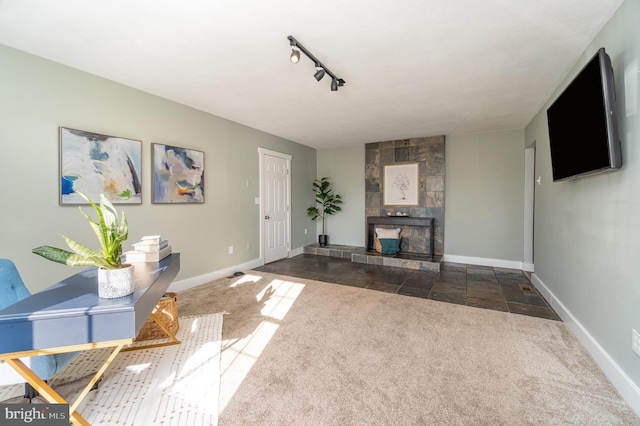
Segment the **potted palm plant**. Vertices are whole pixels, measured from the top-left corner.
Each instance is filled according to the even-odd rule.
[[[316,206],[310,207],[306,210],[312,221],[320,218],[322,222],[322,233],[319,237],[319,245],[326,246],[328,242],[328,237],[325,233],[325,220],[327,215],[330,215],[341,210],[340,204],[342,204],[342,200],[340,195],[334,193],[330,183],[327,177],[324,177],[319,180],[317,178],[313,183],[313,190],[316,195]]]
[[[32,252],[49,260],[69,266],[98,266],[98,292],[100,298],[113,298],[125,296],[133,292],[134,284],[134,269],[133,265],[122,263],[122,245],[128,237],[128,224],[123,211],[120,219],[112,203],[101,193],[99,206],[82,193],[78,193],[91,205],[98,215],[96,221],[80,208],[80,212],[87,219],[95,234],[100,244],[100,250],[98,251],[89,248],[75,241],[64,235],[62,237],[72,251],[49,246],[41,246],[33,249]]]

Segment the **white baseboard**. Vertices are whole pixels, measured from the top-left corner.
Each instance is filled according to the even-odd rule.
[[[522,270],[528,272],[534,272],[534,264],[525,262],[523,262],[522,265]]]
[[[449,255],[446,254],[442,256],[444,262],[458,263],[475,265],[495,267],[523,270],[523,262],[486,258],[469,257],[465,256]]]
[[[293,257],[298,255],[303,254],[304,250],[304,247],[300,247],[289,251],[289,257]]]
[[[179,292],[228,276],[232,275],[234,272],[252,269],[264,265],[264,259],[257,259],[238,265],[233,266],[194,277],[174,282],[169,286],[168,291],[175,292]]]
[[[533,273],[531,280],[533,284],[578,339],[600,368],[625,400],[636,413],[640,416],[640,389],[601,346],[597,341],[582,325],[546,285]]]
[[[250,269],[264,265],[264,259],[254,259],[254,260],[238,265],[233,266],[194,277],[174,282],[169,286],[168,291],[175,292],[183,291],[230,275],[237,271],[241,271]],[[304,247],[300,247],[289,251],[288,257],[292,257],[303,253]]]

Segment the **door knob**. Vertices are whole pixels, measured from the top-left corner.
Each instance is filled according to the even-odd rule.
[[[268,216],[265,216],[266,221],[267,220],[271,218],[267,215]]]

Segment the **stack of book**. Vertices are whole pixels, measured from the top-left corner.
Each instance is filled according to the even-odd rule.
[[[158,262],[171,254],[171,247],[169,244],[167,239],[163,239],[158,234],[153,236],[143,236],[139,242],[133,244],[133,249],[124,253],[125,263],[154,262]]]

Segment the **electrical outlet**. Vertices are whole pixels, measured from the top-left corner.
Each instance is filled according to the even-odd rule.
[[[305,236],[307,233],[307,228],[305,228],[304,230]]]
[[[640,355],[640,333],[639,333],[634,329],[632,329],[632,349],[639,357]]]
[[[233,254],[233,250],[234,250],[233,246],[229,246],[228,249],[229,254]]]
[[[249,242],[248,241],[246,245],[246,249],[247,251],[251,250],[251,243]]]

